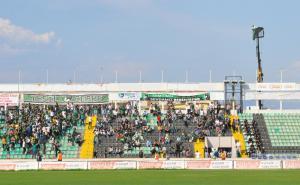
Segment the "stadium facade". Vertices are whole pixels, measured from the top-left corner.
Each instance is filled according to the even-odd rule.
[[[143,92],[152,93],[156,92],[182,94],[192,94],[208,92],[211,100],[217,100],[221,101],[224,100],[224,83],[119,83],[97,84],[75,84],[71,83],[67,84],[47,84],[40,83],[36,84],[0,84],[0,93],[18,93],[25,94],[23,93],[46,94],[100,94],[111,93],[134,92],[142,93]],[[300,100],[300,84],[294,83],[246,83],[243,85],[244,93],[244,100],[256,100],[260,99],[265,100]]]
[[[64,106],[69,103],[81,105],[101,105],[112,104],[116,107],[120,104],[129,102],[130,106],[137,106],[137,112],[147,111],[150,115],[145,116],[146,126],[150,130],[147,136],[150,142],[155,142],[163,137],[165,142],[166,134],[161,132],[160,120],[167,115],[170,100],[180,102],[175,109],[183,110],[183,114],[191,114],[191,105],[195,104],[200,109],[208,107],[217,102],[223,102],[223,108],[226,112],[226,82],[218,83],[118,83],[96,84],[78,84],[74,83],[58,84],[0,84],[0,105],[5,111],[15,107],[22,107],[31,104],[43,105],[43,106],[59,104]],[[259,110],[254,102],[252,110],[232,111],[224,114],[225,118],[217,118],[220,112],[212,113],[213,120],[213,126],[208,126],[207,132],[211,129],[219,131],[219,133],[210,133],[199,136],[199,124],[192,125],[193,120],[186,121],[186,116],[176,123],[176,133],[169,134],[170,140],[176,140],[180,145],[178,150],[184,147],[187,156],[199,158],[213,157],[219,150],[229,152],[232,158],[262,157],[267,158],[282,157],[299,158],[300,150],[300,135],[298,131],[300,124],[300,115],[298,110]],[[139,138],[143,136],[135,134],[129,138],[138,140],[138,145],[134,144],[133,149],[128,150],[126,144],[123,140],[117,141],[114,137],[110,138],[107,133],[95,139],[94,129],[98,124],[97,113],[84,117],[84,125],[77,130],[82,134],[84,142],[82,146],[69,146],[69,139],[66,134],[59,140],[59,148],[53,153],[52,148],[53,143],[45,142],[43,144],[45,158],[53,158],[57,157],[57,151],[61,151],[65,154],[65,158],[89,158],[98,157],[102,158],[119,157],[154,157],[168,157],[164,155],[155,156],[157,151],[144,142],[140,144]],[[275,100],[280,102],[300,99],[300,84],[294,83],[245,83],[241,81],[240,101]],[[21,152],[22,145],[16,142],[17,150],[9,148],[0,150],[2,159],[13,158],[32,158],[32,152]],[[7,129],[12,125],[6,123],[7,119],[3,112],[1,125],[2,131],[2,145],[6,138]],[[235,98],[234,91],[231,91],[232,95],[230,100],[235,103],[231,109],[235,110],[238,103]],[[121,125],[116,120],[109,124],[113,131]],[[170,147],[163,147],[159,150],[158,154],[169,153],[165,151],[175,147],[170,145]],[[152,110],[152,102],[157,102],[160,111]],[[190,139],[180,141],[180,134],[186,134]],[[175,153],[173,157],[180,157],[182,151]],[[128,151],[120,153],[119,149],[125,147]],[[201,122],[206,120],[201,118],[193,117]],[[117,137],[124,137],[119,130]],[[73,128],[69,128],[68,133],[74,132]],[[218,123],[228,121],[228,125]],[[195,134],[197,129],[197,137],[189,135]],[[17,120],[12,123],[21,124]],[[235,88],[231,81],[230,87]]]

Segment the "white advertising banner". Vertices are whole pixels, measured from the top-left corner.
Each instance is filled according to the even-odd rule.
[[[263,160],[265,161],[260,161],[260,165],[259,168],[266,169],[280,169],[281,167],[281,161],[279,160]]]
[[[186,161],[186,169],[209,169],[210,167],[211,161],[209,160],[200,160],[198,161]]]
[[[184,169],[185,167],[185,161],[163,161],[163,163],[162,167],[165,169]]]
[[[149,160],[127,161],[89,161],[79,160],[74,162],[70,161],[61,162],[55,161],[38,162],[34,161],[16,161],[0,162],[0,171],[15,170],[39,170],[37,169],[46,170],[63,170],[80,169],[84,170],[89,169],[95,170],[93,169],[300,169],[300,160],[255,160],[248,159],[246,160],[237,160],[233,161],[229,160],[193,160],[181,161],[171,160],[161,161]]]
[[[0,170],[16,170],[16,163],[0,163]]]
[[[258,160],[236,160],[238,161],[234,161],[234,169],[258,169],[260,165],[260,161]]]
[[[37,170],[38,168],[38,162],[1,162],[0,165],[0,170]]]
[[[16,166],[15,170],[38,170],[38,162],[18,162],[17,164],[16,162]]]
[[[65,170],[66,168],[65,166],[67,165],[63,162],[40,162],[39,165],[39,169],[46,170]]]
[[[211,161],[210,169],[232,169],[233,167],[233,161],[228,161],[224,160],[222,161]]]
[[[245,100],[260,100],[258,99],[265,100],[299,100],[300,98],[300,92],[295,91],[289,92],[281,91],[283,92],[266,92],[260,91],[262,92],[247,92],[245,95]]]
[[[283,168],[286,169],[300,169],[300,160],[287,160],[283,161]]]
[[[292,91],[296,90],[296,83],[256,83],[256,90],[259,91]]]
[[[137,167],[137,162],[135,161],[90,161],[92,162],[88,162],[88,169],[136,169]]]
[[[115,162],[113,161],[92,161],[88,162],[88,169],[94,169],[92,170],[99,169],[114,169],[114,166]]]
[[[262,160],[264,161],[256,160],[236,160],[238,161],[234,161],[234,169],[280,169],[281,167],[281,161],[279,160]]]
[[[113,170],[114,169],[136,169],[137,167],[137,162],[135,161],[122,161],[118,162],[115,162]]]
[[[137,168],[140,169],[162,169],[163,167],[163,162],[161,161],[140,161],[136,164],[138,165]]]
[[[110,93],[109,96],[109,100],[112,101],[127,101],[131,100],[132,101],[136,101],[140,100],[141,94],[142,93],[134,92],[121,92],[119,93]]]
[[[40,162],[39,165],[39,169],[48,170],[57,170],[74,169],[87,169],[87,163],[85,162]]]
[[[65,169],[87,169],[87,162],[65,162]]]
[[[4,105],[11,106],[17,106],[19,102],[19,95],[16,93],[1,93],[0,96],[0,106],[6,106]]]
[[[232,169],[233,167],[233,161],[226,161],[228,160],[220,161],[202,160],[198,161],[186,161],[186,169]]]

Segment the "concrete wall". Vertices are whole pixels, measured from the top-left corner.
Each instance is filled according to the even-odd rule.
[[[25,84],[0,84],[0,93],[14,93],[18,92],[22,93],[53,94],[63,94],[70,93],[77,94],[98,93],[123,92],[161,92],[183,94],[192,94],[204,92],[209,92],[212,100],[224,100],[224,82],[218,83],[119,83],[97,84]],[[247,83],[244,85],[245,93],[245,100],[255,100],[259,99],[266,100],[300,100],[300,84],[292,83],[263,83],[259,84],[253,83]]]

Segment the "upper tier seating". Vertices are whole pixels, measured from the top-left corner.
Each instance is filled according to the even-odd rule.
[[[272,146],[279,146],[277,147],[284,146],[291,147],[296,146],[300,146],[300,114],[279,113],[277,114],[264,114],[265,121],[268,131]]]

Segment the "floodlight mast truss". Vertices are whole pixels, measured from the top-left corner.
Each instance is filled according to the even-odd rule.
[[[252,29],[253,33],[253,40],[256,40],[256,52],[258,65],[257,78],[257,82],[259,83],[263,82],[263,75],[261,63],[260,50],[260,44],[259,40],[264,37],[264,28],[262,27],[255,27],[254,25]]]
[[[260,44],[259,40],[264,37],[264,29],[265,28],[261,27],[252,26],[253,36],[253,40],[256,40],[256,53],[258,65],[257,76],[257,83],[262,83],[263,81],[263,73],[262,69],[260,53],[260,49],[259,44]],[[261,100],[258,100],[259,109],[263,108],[262,107],[262,103]]]

